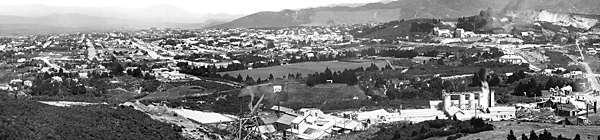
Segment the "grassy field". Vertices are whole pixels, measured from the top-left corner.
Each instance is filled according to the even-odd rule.
[[[265,98],[264,103],[273,105],[278,99],[283,107],[284,106],[296,109],[308,107],[320,108],[324,110],[339,109],[352,108],[356,102],[367,99],[365,92],[361,90],[358,86],[349,86],[345,84],[323,84],[310,87],[300,83],[290,83],[286,84],[267,84],[248,87],[241,90],[241,96],[255,94],[257,97],[264,94]],[[278,95],[273,92],[273,85],[283,85],[281,94]],[[353,103],[349,105],[344,103]]]
[[[568,57],[559,52],[548,51],[544,54],[550,58],[550,60],[549,65],[553,65],[561,67],[566,67],[573,61]]]
[[[508,121],[502,122],[490,122],[496,127],[491,131],[487,131],[475,134],[472,134],[459,138],[459,140],[478,140],[476,139],[485,140],[506,140],[508,134],[510,130],[513,130],[515,135],[520,139],[520,137],[524,132],[528,137],[531,130],[535,130],[538,135],[542,133],[544,129],[548,130],[553,136],[557,136],[561,133],[563,137],[570,138],[574,138],[576,134],[580,134],[582,140],[595,140],[600,134],[600,126],[580,126],[568,125],[563,127],[563,125],[551,124],[545,123],[523,122],[520,123]],[[446,140],[445,137],[428,138],[427,140]]]
[[[0,69],[0,83],[7,83],[11,80],[17,78],[15,73],[10,69]]]
[[[268,78],[271,73],[275,78],[279,78],[291,74],[300,73],[304,76],[318,72],[323,72],[327,67],[333,71],[342,71],[345,69],[353,69],[361,67],[367,68],[373,63],[377,65],[378,67],[383,68],[387,63],[382,60],[361,60],[359,61],[334,61],[312,62],[308,62],[300,63],[278,66],[261,68],[257,68],[249,70],[242,70],[236,71],[224,72],[218,73],[222,75],[227,74],[232,76],[236,76],[239,74],[244,77],[248,75],[256,79],[260,78],[264,79]]]

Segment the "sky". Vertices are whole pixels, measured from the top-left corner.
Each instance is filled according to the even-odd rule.
[[[177,7],[189,12],[197,14],[215,14],[219,13],[234,14],[250,14],[262,11],[279,11],[285,9],[297,9],[313,7],[326,6],[334,4],[363,3],[371,3],[380,1],[382,0],[0,0],[0,6],[23,5],[28,5],[35,4],[52,6],[87,7],[114,7],[134,9],[139,8],[143,8],[166,5]]]

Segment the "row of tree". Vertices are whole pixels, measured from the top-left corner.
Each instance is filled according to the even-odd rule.
[[[310,86],[314,86],[314,85],[326,83],[330,80],[334,83],[344,83],[350,85],[354,85],[358,84],[359,79],[358,78],[358,72],[373,71],[378,71],[381,69],[373,63],[368,67],[366,69],[362,67],[354,69],[348,70],[349,69],[345,69],[342,71],[338,71],[334,72],[332,71],[328,68],[326,68],[324,72],[320,73],[316,72],[313,74],[308,75],[306,79],[306,84]]]
[[[576,134],[576,135],[573,139],[565,138],[561,135],[560,134],[557,136],[556,137],[552,136],[552,134],[546,130],[544,130],[544,132],[538,136],[535,132],[535,131],[532,130],[530,133],[529,138],[527,135],[523,134],[521,136],[521,140],[581,140],[581,138],[579,134]],[[517,139],[512,129],[510,131],[507,137],[507,140],[517,140]],[[597,137],[600,139],[600,136]]]

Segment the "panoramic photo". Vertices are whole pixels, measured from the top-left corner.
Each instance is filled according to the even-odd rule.
[[[600,0],[0,0],[0,140],[600,140]]]

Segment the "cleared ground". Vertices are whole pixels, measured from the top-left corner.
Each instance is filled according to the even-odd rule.
[[[279,78],[287,75],[291,73],[292,74],[300,73],[304,76],[318,72],[323,72],[327,67],[333,71],[342,71],[345,69],[353,69],[361,67],[367,68],[373,63],[382,69],[387,63],[383,60],[366,60],[356,61],[352,61],[334,61],[312,62],[308,62],[293,64],[278,66],[261,68],[257,68],[249,70],[242,70],[236,71],[224,72],[218,73],[222,75],[227,74],[232,76],[236,76],[239,74],[243,77],[249,76],[255,79],[259,78],[264,79],[268,78],[271,73],[275,78]]]
[[[177,87],[171,88],[163,92],[159,92],[151,94],[139,100],[165,100],[174,99],[191,96],[197,96],[206,95],[215,92],[215,90],[208,90],[202,87],[198,86],[179,86],[181,87]]]

